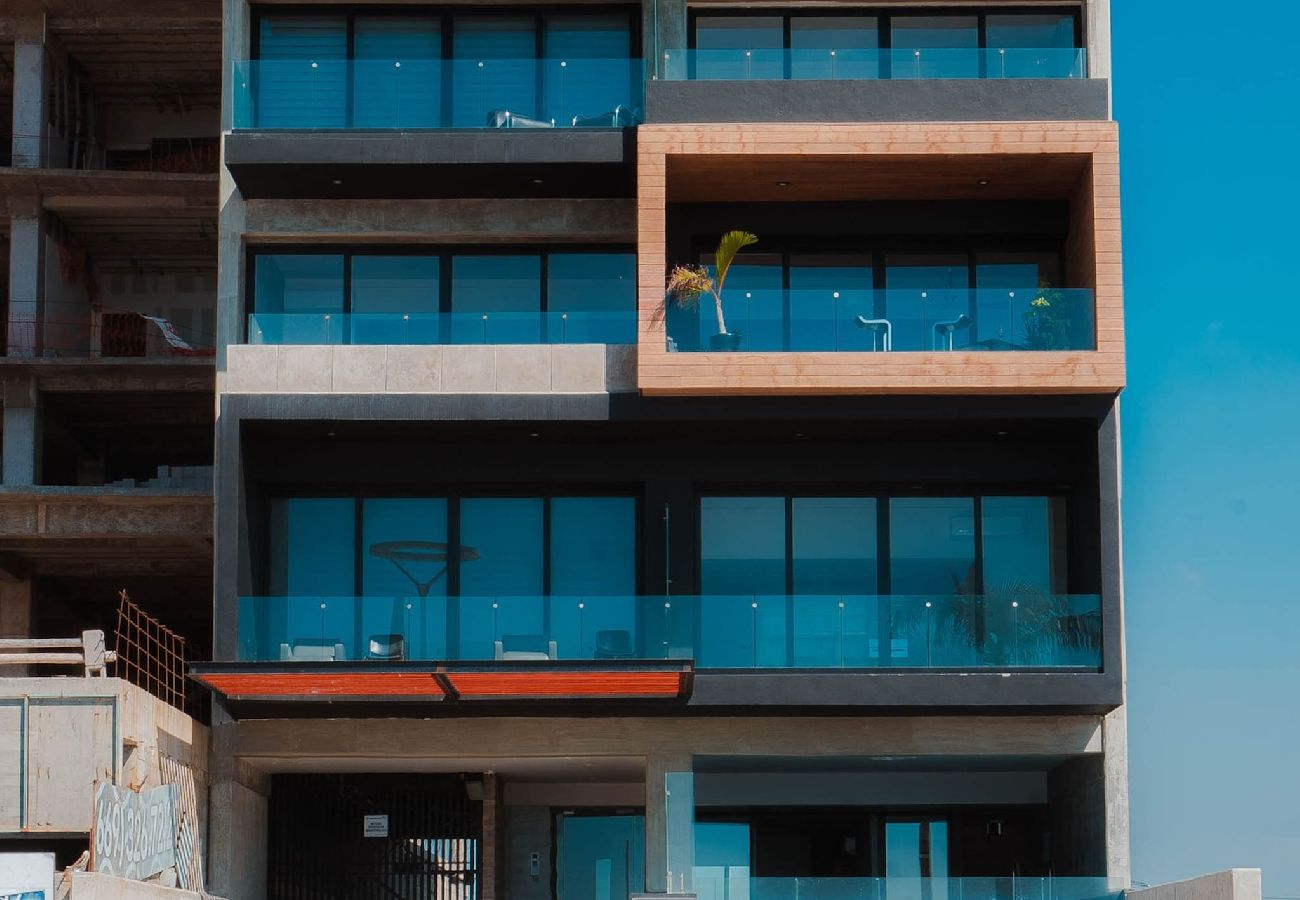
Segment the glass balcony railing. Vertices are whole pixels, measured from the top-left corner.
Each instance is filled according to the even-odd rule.
[[[237,129],[300,129],[591,128],[629,127],[640,121],[643,91],[643,65],[640,59],[391,59],[312,59],[243,61],[233,64],[233,126]]]
[[[927,596],[821,595],[458,597],[417,596],[405,597],[243,597],[239,603],[239,655],[245,661],[440,660],[449,661],[690,659],[704,669],[874,669],[931,670],[1098,669],[1101,664],[1101,603],[1097,595],[1052,595],[1031,591],[1002,595]]]
[[[749,877],[747,867],[696,866],[694,870],[694,890],[700,900],[1119,900],[1124,892],[1112,889],[1105,877],[956,877],[944,878],[896,877],[874,878],[832,877]]]
[[[250,314],[248,324],[248,342],[252,344],[306,344],[311,345],[356,344],[630,344],[636,342],[636,313],[630,310],[624,312],[520,312],[466,313],[400,313],[350,314],[334,313]]]
[[[768,49],[674,50],[663,53],[661,68],[664,80],[723,80],[736,81],[928,79],[1078,79],[1087,78],[1086,50],[1079,48],[991,48],[871,49]]]
[[[872,290],[732,290],[724,293],[724,312],[729,335],[719,335],[711,302],[706,297],[696,311],[676,308],[671,301],[666,321],[670,351],[736,350],[743,352],[801,351],[1010,351],[1091,350],[1095,348],[1094,295],[1090,289],[1014,289]]]

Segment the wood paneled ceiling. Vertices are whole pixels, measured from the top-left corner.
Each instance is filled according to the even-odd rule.
[[[703,202],[879,200],[1067,199],[1090,163],[1086,154],[988,155],[934,155],[889,157],[706,155],[668,156],[667,161],[667,202]]]

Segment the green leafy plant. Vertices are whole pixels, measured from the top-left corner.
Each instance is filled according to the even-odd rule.
[[[1027,346],[1032,350],[1058,350],[1069,349],[1071,328],[1069,302],[1068,296],[1064,291],[1050,288],[1047,282],[1042,282],[1036,295],[1030,302],[1029,308],[1023,315]]]
[[[746,247],[757,243],[758,239],[754,234],[739,230],[726,232],[720,239],[715,256],[715,275],[710,275],[707,269],[698,265],[676,265],[669,276],[664,304],[658,311],[660,321],[666,315],[668,300],[675,302],[679,307],[689,309],[697,308],[702,297],[708,295],[713,302],[719,336],[728,334],[723,305],[723,289],[731,266],[739,252]]]

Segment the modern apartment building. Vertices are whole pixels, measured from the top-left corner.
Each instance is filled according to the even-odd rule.
[[[1107,2],[838,2],[315,4],[226,1],[221,14],[220,178],[195,237],[215,246],[214,357],[113,364],[156,392],[172,369],[216,379],[211,628],[195,627],[209,658],[190,670],[212,695],[207,888],[233,900],[403,897],[466,900],[614,900],[641,893],[723,900],[862,897],[866,900],[1003,900],[1110,897],[1129,883],[1117,399],[1124,383],[1117,128],[1110,116]],[[194,200],[168,176],[137,175],[158,258],[184,253]],[[6,486],[11,438],[58,404],[21,403],[66,372],[110,372],[102,357],[67,364],[34,352],[14,369],[37,383],[5,408]],[[10,357],[27,236],[76,216],[57,203],[20,217],[11,197]],[[682,304],[664,293],[675,266],[721,282],[720,297]],[[111,212],[86,223],[103,228],[135,201],[109,198],[106,174],[59,174]],[[175,20],[176,66],[196,65],[210,51]],[[758,237],[727,265],[718,241],[736,229]],[[205,553],[205,535],[159,536]],[[84,399],[95,413],[136,394]],[[15,62],[14,123],[19,120],[23,68]],[[204,560],[176,561],[197,578]]]

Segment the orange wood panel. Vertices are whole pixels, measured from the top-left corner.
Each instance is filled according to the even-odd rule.
[[[574,698],[625,697],[668,698],[677,697],[682,689],[684,675],[676,672],[585,672],[507,672],[449,673],[447,677],[453,688],[465,698],[499,697]]]
[[[984,394],[1117,392],[1125,381],[1117,126],[1106,122],[647,125],[638,129],[638,387],[644,394]],[[1066,246],[1067,286],[1090,287],[1096,294],[1097,350],[1082,352],[830,353],[668,353],[662,324],[655,321],[669,263],[665,254],[666,202],[686,196],[696,200],[804,200],[866,198],[1056,197],[1069,200],[1071,232]],[[790,180],[788,189],[775,185],[776,180]]]
[[[414,696],[444,697],[444,693],[430,673],[293,672],[289,673],[211,673],[198,676],[200,681],[229,696],[262,697],[304,696],[341,697]]]

